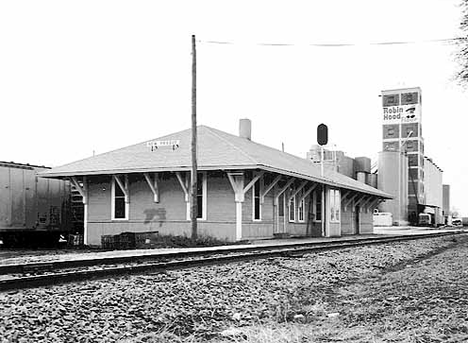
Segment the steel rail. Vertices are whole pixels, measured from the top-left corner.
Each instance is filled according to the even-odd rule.
[[[312,252],[330,250],[376,244],[381,244],[404,241],[438,237],[467,233],[463,231],[449,232],[430,234],[377,237],[328,242],[317,242],[314,244],[302,244],[282,245],[261,247],[257,246],[246,253],[242,250],[240,254],[235,254],[223,256],[214,256],[191,259],[120,266],[113,266],[108,268],[66,271],[62,272],[38,275],[14,277],[10,278],[0,279],[0,291],[42,286],[68,282],[73,282],[112,276],[135,274],[148,271],[153,272],[163,272],[166,270],[170,270],[235,262],[273,257],[297,257]],[[203,252],[197,251],[195,255],[189,256],[184,253],[184,257],[198,257]],[[221,251],[221,254],[240,252],[234,249],[236,251]],[[216,254],[216,251],[209,251],[207,255],[211,255]],[[102,264],[95,263],[94,266]]]
[[[361,242],[371,240],[380,240],[384,241],[393,237],[398,238],[411,237],[416,238],[436,237],[466,232],[462,230],[456,230],[448,232],[410,235],[395,235],[379,237],[364,237],[324,242],[287,242],[283,244],[246,246],[223,246],[210,248],[203,250],[193,250],[158,253],[156,250],[155,253],[142,255],[118,256],[103,257],[68,260],[26,263],[6,265],[0,265],[0,275],[11,274],[21,274],[39,271],[46,271],[102,265],[109,265],[129,263],[136,263],[151,260],[172,259],[177,258],[228,254],[238,252],[276,250],[284,248],[296,248],[336,243],[337,242]]]

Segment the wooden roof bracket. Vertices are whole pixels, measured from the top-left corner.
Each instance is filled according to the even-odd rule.
[[[244,194],[249,190],[250,190],[251,187],[263,176],[264,172],[265,171],[260,171],[262,172],[257,173],[251,181],[247,184],[243,190]]]
[[[295,180],[296,179],[292,178],[290,179],[289,179],[284,187],[280,189],[278,193],[275,196],[275,201],[277,201],[281,195],[283,193],[288,189]]]
[[[308,182],[309,181],[303,181],[301,184],[290,196],[288,200],[288,203],[301,191]]]
[[[346,199],[349,194],[351,194],[351,191],[347,190],[341,191],[340,189],[341,197],[341,201],[342,203],[346,201],[348,199]]]
[[[356,193],[353,195],[348,199],[347,200],[344,204],[344,208],[346,212],[347,210],[348,205],[350,205],[350,204],[359,194],[360,193]]]
[[[232,187],[235,194],[235,202],[243,202],[245,198],[245,193],[263,176],[264,172],[263,170],[255,175],[253,179],[244,187],[244,174],[241,172],[228,172],[227,175]]]
[[[282,175],[278,175],[268,187],[261,193],[260,197],[260,201],[263,205],[265,197],[276,185],[281,179],[282,177]]]
[[[363,201],[364,200],[368,201],[366,200],[368,200],[368,196],[367,195],[363,195],[361,198],[356,201],[355,206],[356,206],[360,205]]]
[[[80,194],[82,196],[82,200],[83,204],[87,204],[87,183],[86,176],[83,176],[83,186],[80,186],[79,182],[77,181],[76,177],[72,176],[71,178],[70,176],[70,180],[73,185]]]
[[[381,200],[380,198],[376,198],[368,204],[367,208],[367,212],[370,212],[368,211],[372,209],[371,208],[375,207]]]
[[[318,184],[317,183],[313,184],[304,194],[303,193],[299,200],[299,203],[303,201],[317,186]]]
[[[189,178],[187,173],[185,174],[183,179],[180,172],[175,172],[177,178],[180,184],[183,191],[184,191],[185,199],[186,202],[189,202]]]
[[[115,175],[112,175],[114,180],[116,181],[122,190],[124,194],[126,203],[129,203],[129,199],[128,182],[128,177],[126,173],[124,176],[124,181],[121,180],[120,175],[113,174]]]
[[[159,174],[155,172],[154,174],[153,172],[154,178],[154,180],[151,180],[151,177],[149,173],[143,173],[144,176],[150,188],[153,193],[154,197],[154,201],[155,203],[159,203]]]
[[[368,205],[373,198],[374,198],[373,196],[369,196],[366,200],[362,202],[361,206],[363,209],[364,207],[367,214],[368,212]]]

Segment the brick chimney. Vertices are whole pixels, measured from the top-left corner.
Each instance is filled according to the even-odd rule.
[[[244,118],[246,119],[240,119],[239,122],[239,136],[246,139],[251,140],[251,121],[252,120]]]

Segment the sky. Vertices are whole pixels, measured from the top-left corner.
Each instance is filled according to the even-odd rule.
[[[382,145],[381,90],[408,87],[422,87],[422,123],[426,154],[444,171],[443,182],[451,185],[451,205],[468,217],[468,205],[464,200],[468,182],[463,171],[468,169],[465,147],[465,116],[468,111],[468,93],[453,80],[457,67],[455,45],[437,40],[460,37],[461,10],[458,6],[459,0],[407,0],[251,1],[59,1],[0,1],[0,160],[51,166],[57,166],[189,128],[191,124],[191,34],[197,35],[197,123],[238,134],[238,121],[242,118],[252,119],[252,140],[281,150],[303,157],[316,140],[316,126],[321,123],[328,125],[330,144],[352,157],[367,156],[376,160]],[[374,44],[399,41],[412,42],[408,44]],[[351,44],[346,46],[320,46],[320,44]]]

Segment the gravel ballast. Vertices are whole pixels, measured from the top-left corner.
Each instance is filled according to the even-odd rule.
[[[365,337],[383,334],[375,331],[384,324],[396,341],[401,338],[404,330],[413,332],[427,322],[427,330],[417,332],[433,336],[440,331],[445,338],[452,336],[462,338],[466,329],[467,314],[466,310],[468,267],[461,262],[467,260],[468,235],[445,237],[370,246],[309,254],[299,258],[276,258],[144,275],[138,275],[0,293],[0,336],[4,342],[142,342],[147,341],[162,342],[187,339],[191,341],[232,340],[224,335],[239,335],[238,339],[242,340],[257,327],[267,326],[273,323],[303,325],[299,331],[305,332],[312,327],[325,329],[328,335],[339,335],[327,329],[328,323],[341,330],[365,325]],[[439,311],[441,317],[449,316],[453,324],[449,330],[435,329],[440,318],[425,319],[438,307],[447,309]],[[384,321],[396,314],[399,321]],[[413,279],[418,282],[414,285],[407,285]],[[411,320],[413,311],[418,319]]]

